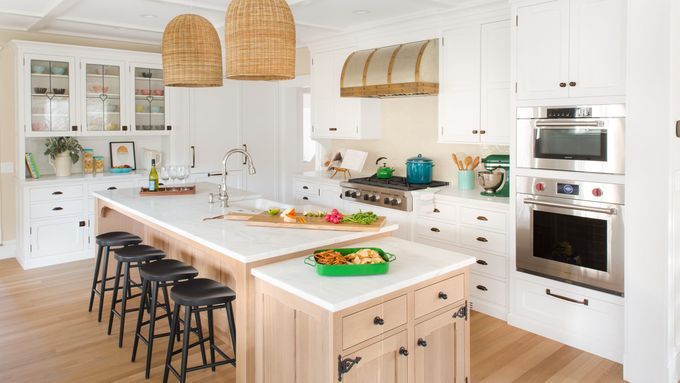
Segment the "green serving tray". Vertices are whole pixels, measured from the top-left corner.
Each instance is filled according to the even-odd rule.
[[[396,260],[396,256],[386,252],[379,248],[364,248],[350,248],[324,249],[315,251],[314,254],[325,251],[330,250],[336,251],[344,256],[351,254],[363,249],[370,249],[375,251],[387,262],[378,264],[374,264],[356,265],[352,264],[340,265],[324,265],[316,263],[313,254],[304,259],[305,264],[316,268],[317,274],[323,276],[353,276],[374,275],[385,274],[388,272],[390,263]]]

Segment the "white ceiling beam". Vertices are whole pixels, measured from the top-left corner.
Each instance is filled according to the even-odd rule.
[[[309,27],[314,28],[321,29],[334,32],[342,32],[346,31],[345,29],[324,25],[298,21],[300,20],[295,20],[295,24],[297,25]]]
[[[109,27],[113,29],[118,29],[131,30],[143,32],[148,32],[162,34],[165,30],[162,28],[152,28],[144,26],[135,25],[120,23],[114,23],[106,21],[95,20],[82,18],[70,17],[62,17],[58,19],[58,21],[75,23],[88,25]]]
[[[222,13],[226,12],[226,7],[222,7],[198,1],[188,0],[151,0],[159,3],[169,4],[186,7],[191,9],[191,8],[195,9]]]
[[[4,14],[5,15],[18,16],[29,17],[40,18],[44,15],[36,13],[32,12],[20,11],[9,9],[4,9],[0,8],[0,15]]]
[[[56,19],[74,6],[78,4],[81,0],[61,0],[46,13],[42,17],[42,18],[31,25],[26,29],[30,32],[36,32],[46,28],[48,26]]]

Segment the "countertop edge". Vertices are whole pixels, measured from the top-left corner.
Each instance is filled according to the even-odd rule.
[[[366,302],[408,287],[471,265],[475,263],[476,257],[466,255],[469,259],[463,260],[451,265],[408,279],[392,284],[387,287],[370,292],[344,301],[334,305],[310,295],[306,292],[262,273],[256,268],[250,270],[252,276],[294,295],[302,299],[318,306],[330,312],[337,312]],[[300,262],[305,258],[299,258]]]

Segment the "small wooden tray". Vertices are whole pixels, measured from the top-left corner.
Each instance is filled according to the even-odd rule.
[[[163,187],[159,187],[159,191],[149,191],[149,189],[143,186],[140,191],[140,196],[148,196],[187,195],[192,195],[196,193],[196,185],[190,185],[188,186],[179,186]]]

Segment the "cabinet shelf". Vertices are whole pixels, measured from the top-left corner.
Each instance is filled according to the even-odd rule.
[[[89,98],[100,98],[101,94],[92,93],[88,93],[86,97]],[[114,98],[116,99],[120,97],[120,94],[105,93],[105,95],[109,98]]]
[[[118,79],[121,77],[118,75],[110,75],[92,74],[88,73],[87,76],[87,77],[94,78],[107,78],[114,79]]]
[[[70,76],[67,74],[59,75],[59,74],[39,73],[31,73],[31,76],[36,77],[43,77],[62,78],[66,79]]]
[[[64,98],[68,98],[69,96],[69,94],[55,94],[51,96],[55,97]],[[45,93],[32,93],[33,98],[34,97],[47,96]]]
[[[49,116],[54,117],[69,117],[69,115],[67,114],[59,114],[41,113],[33,113],[30,115],[38,117],[45,117]]]
[[[148,78],[144,77],[137,77],[134,79],[141,81],[163,81],[163,79],[161,78],[156,78],[152,77]]]

